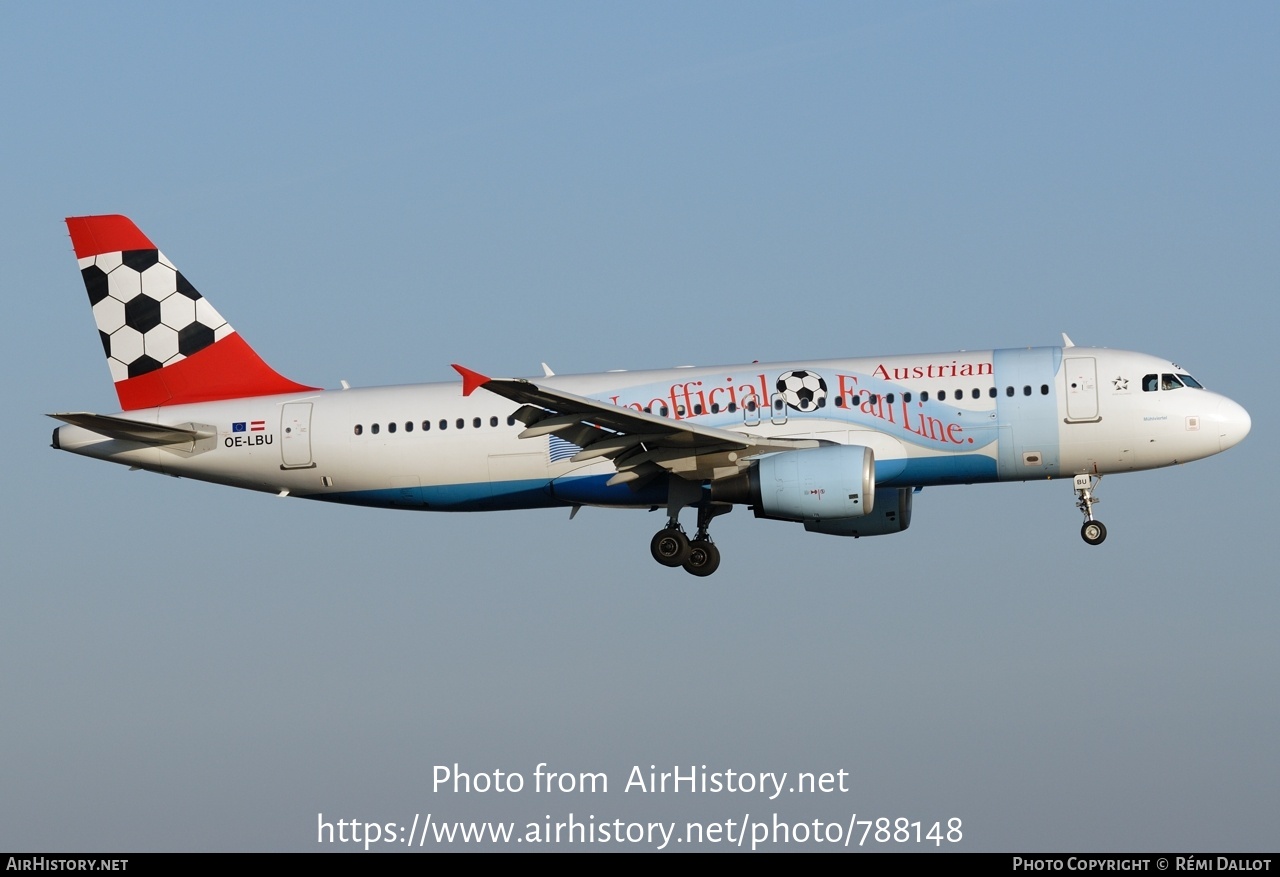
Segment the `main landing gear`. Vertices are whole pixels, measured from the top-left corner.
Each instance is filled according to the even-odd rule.
[[[1094,476],[1086,474],[1076,474],[1074,478],[1074,489],[1077,496],[1076,504],[1085,517],[1085,521],[1081,529],[1081,535],[1085,542],[1091,545],[1098,545],[1105,540],[1107,533],[1106,527],[1099,521],[1094,520],[1092,506],[1100,500],[1093,496],[1093,491],[1101,481],[1102,476]]]
[[[658,563],[670,567],[682,567],[690,574],[703,577],[713,574],[720,564],[720,552],[710,537],[708,530],[711,519],[732,510],[732,505],[710,503],[699,496],[698,507],[698,530],[691,540],[677,520],[681,506],[677,505],[669,509],[669,518],[666,527],[655,534],[650,543],[651,554]]]
[[[693,539],[689,539],[678,522],[673,519],[667,527],[655,534],[651,542],[651,554],[659,563],[669,567],[682,567],[691,574],[698,576],[708,576],[715,572],[720,562],[720,553],[703,526]]]

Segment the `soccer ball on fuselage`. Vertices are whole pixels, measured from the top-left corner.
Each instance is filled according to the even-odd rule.
[[[822,377],[815,372],[804,370],[795,370],[782,373],[776,383],[777,389],[788,406],[797,411],[804,413],[813,412],[823,405],[827,392],[827,387]]]

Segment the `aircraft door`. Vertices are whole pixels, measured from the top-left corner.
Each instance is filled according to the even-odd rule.
[[[315,466],[312,458],[310,434],[312,403],[287,403],[282,406],[281,421],[281,437],[282,469],[310,468]]]
[[[1100,419],[1099,415],[1096,376],[1096,360],[1092,357],[1071,357],[1065,359],[1064,370],[1067,416],[1068,422],[1095,422]]]

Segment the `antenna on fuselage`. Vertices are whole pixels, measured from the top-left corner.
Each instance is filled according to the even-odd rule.
[[[1062,334],[1063,343],[1063,347],[1066,348],[1074,347],[1074,344],[1067,334],[1064,331]]]

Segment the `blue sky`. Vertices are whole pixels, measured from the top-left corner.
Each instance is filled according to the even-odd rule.
[[[0,9],[1,221],[11,314],[20,318],[6,345],[6,605],[0,625],[0,702],[4,703],[0,848],[63,850],[314,850],[317,812],[384,823],[431,811],[439,818],[534,820],[592,811],[600,818],[720,820],[750,812],[839,821],[851,813],[965,821],[965,850],[1272,850],[1280,811],[1274,572],[1270,392],[1280,224],[1276,165],[1279,13],[1268,3],[428,4],[7,5]],[[657,568],[645,551],[657,516],[592,510],[441,516],[335,508],[130,472],[49,450],[50,410],[114,411],[116,404],[61,218],[109,211],[129,214],[271,364],[290,377],[327,386],[452,380],[451,361],[496,374],[564,372],[1052,344],[1060,339],[1165,355],[1251,410],[1254,431],[1238,449],[1188,467],[1107,479],[1100,492],[1109,541],[1087,548],[1067,482],[925,490],[907,534],[852,542],[736,513],[716,522],[725,563],[708,581]],[[850,793],[773,803],[739,796],[634,796],[617,791],[633,764],[756,771],[850,771]],[[458,762],[466,769],[606,771],[616,790],[584,800],[432,793],[433,766]]]

